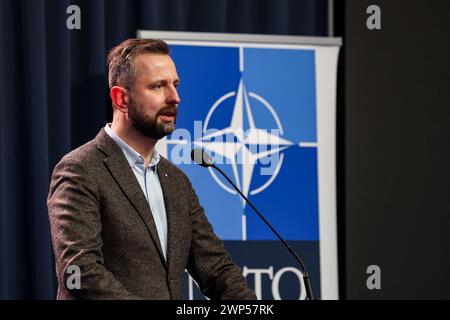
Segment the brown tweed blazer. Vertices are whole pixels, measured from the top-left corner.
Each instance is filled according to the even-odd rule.
[[[205,295],[212,299],[256,299],[254,292],[249,290],[239,267],[234,264],[207,219],[190,182],[183,172],[162,157],[158,165],[158,173],[165,201],[168,224],[168,260],[164,259],[155,224],[147,201],[121,149],[102,129],[96,138],[66,155],[55,167],[51,181],[48,199],[48,208],[58,281],[57,299],[182,299],[182,279],[185,268],[193,276]],[[71,273],[66,269],[72,265],[78,266],[81,271],[81,289],[69,289],[65,284]]]

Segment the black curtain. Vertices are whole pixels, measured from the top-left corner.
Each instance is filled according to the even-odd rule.
[[[0,299],[54,299],[56,283],[47,212],[46,201],[51,173],[54,166],[65,153],[93,138],[101,127],[112,118],[107,85],[107,72],[105,60],[108,50],[126,38],[135,37],[137,29],[156,30],[297,35],[327,36],[327,0],[150,0],[146,1],[114,0],[87,0],[83,1],[67,0],[0,0]],[[66,21],[69,16],[66,12],[69,5],[78,5],[81,10],[81,30],[67,30]]]

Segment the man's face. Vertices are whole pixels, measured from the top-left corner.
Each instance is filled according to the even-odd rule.
[[[136,57],[134,63],[136,75],[135,83],[130,92],[129,111],[129,118],[133,127],[141,133],[146,136],[153,139],[160,139],[174,131],[178,107],[180,100],[177,91],[179,80],[174,63],[168,55],[143,54]]]

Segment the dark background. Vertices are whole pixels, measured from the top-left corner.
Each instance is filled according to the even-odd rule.
[[[340,153],[338,171],[341,191],[339,196],[341,281],[345,283],[345,297],[371,299],[450,299],[450,115],[450,2],[434,0],[426,1],[415,0],[375,1],[357,0],[338,5],[336,33],[344,38],[344,50],[341,54],[338,124],[339,130],[338,149]],[[381,7],[381,30],[370,31],[366,27],[366,7],[375,3]],[[381,267],[381,290],[368,290],[366,286],[366,267],[373,264]]]
[[[344,299],[367,299],[450,298],[450,256],[450,238],[447,234],[450,227],[450,154],[447,142],[450,135],[449,121],[450,55],[450,2],[443,0],[352,1],[334,1],[334,35],[344,38],[339,66],[337,126],[338,214],[340,297]],[[46,204],[50,174],[57,161],[67,152],[91,139],[111,117],[105,58],[109,49],[126,38],[135,37],[136,29],[157,30],[328,36],[328,0],[203,0],[135,0],[46,0],[0,0],[0,299],[54,299],[55,281]],[[382,29],[371,31],[366,28],[366,7],[372,4],[380,5]],[[66,29],[66,8],[72,3],[81,7],[81,30]],[[381,267],[381,290],[368,290],[366,268],[373,263]]]

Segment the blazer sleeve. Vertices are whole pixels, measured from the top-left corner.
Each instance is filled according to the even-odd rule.
[[[192,237],[192,242],[188,261],[187,270],[191,276],[195,279],[203,293],[211,299],[218,300],[257,300],[256,296],[254,292],[248,288],[246,278],[242,275],[240,267],[233,263],[231,257],[225,248],[223,243],[215,234],[212,227],[207,218],[196,194],[190,182],[188,181],[190,192],[191,201]]]
[[[51,230],[52,240],[55,256],[57,273],[59,285],[65,286],[75,298],[84,299],[137,299],[118,281],[112,273],[105,268],[101,249],[103,244],[101,234],[102,227],[101,222],[98,188],[85,168],[77,159],[65,158],[55,167],[51,181],[47,204]],[[66,284],[68,279],[72,274],[66,271],[71,266],[78,266],[81,272],[80,283],[81,288],[69,289]]]

